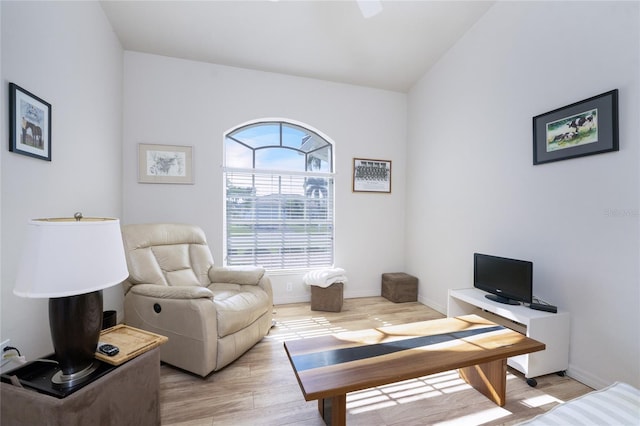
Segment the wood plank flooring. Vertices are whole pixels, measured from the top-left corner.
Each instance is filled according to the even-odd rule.
[[[240,358],[222,370],[203,378],[163,364],[161,368],[161,408],[162,424],[167,426],[270,425],[291,425],[320,426],[324,424],[319,415],[316,402],[305,402],[283,347],[283,341],[345,331],[349,331],[440,318],[444,315],[417,302],[395,304],[381,297],[345,299],[342,313],[311,311],[309,303],[279,305],[274,308],[276,324],[265,338]],[[568,377],[561,377],[554,374],[538,378],[538,387],[530,388],[520,372],[510,369],[507,379],[507,404],[500,408],[461,380],[456,370],[353,393],[347,394],[347,425],[513,425],[548,410],[559,403],[586,393],[592,389]]]

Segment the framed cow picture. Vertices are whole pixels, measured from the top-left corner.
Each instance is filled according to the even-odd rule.
[[[534,117],[533,118],[533,164],[536,165],[556,161],[619,150],[618,121],[618,89],[610,91]]]
[[[9,83],[9,111],[10,115],[9,130],[9,151],[33,157],[51,162],[51,105],[42,99],[13,83]]]

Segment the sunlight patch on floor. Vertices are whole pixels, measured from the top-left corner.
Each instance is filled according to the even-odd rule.
[[[472,388],[461,379],[456,371],[450,371],[441,373],[404,381],[348,394],[347,397],[347,412],[354,414],[386,408],[397,405],[440,396],[447,394]]]
[[[377,387],[347,394],[347,412],[354,414],[377,410],[425,399],[452,394],[472,389],[459,375],[456,369],[445,372]],[[459,424],[463,425],[478,424],[507,416],[511,414],[508,410],[500,407],[495,408],[459,418],[448,424]],[[533,398],[523,401],[533,407],[537,404],[543,405],[552,402],[558,402],[555,398],[546,395],[541,397]],[[507,372],[507,380],[518,378],[511,373]]]
[[[527,407],[531,408],[535,408],[554,403],[562,403],[565,402],[550,395],[545,394],[542,395],[522,400],[521,403]]]
[[[459,384],[442,389],[440,391],[446,394],[449,394],[462,391],[465,390],[472,389],[472,387],[461,379],[460,378]]]
[[[381,326],[391,326],[394,324],[382,319],[381,319],[377,317],[374,317],[373,320],[381,323]]]
[[[458,417],[458,418],[434,424],[438,426],[453,426],[457,425],[461,426],[478,425],[497,420],[501,418],[506,417],[512,414],[510,411],[500,407],[496,407],[481,411],[469,415]]]
[[[266,336],[267,339],[274,340],[281,342],[289,340],[295,340],[314,337],[337,334],[348,330],[342,327],[332,325],[330,321],[324,317],[312,317],[296,320],[276,321],[276,328],[277,332]]]
[[[445,372],[425,377],[424,379],[426,383],[432,385],[436,385],[443,382],[447,383],[460,377],[456,371],[452,370],[452,371]]]

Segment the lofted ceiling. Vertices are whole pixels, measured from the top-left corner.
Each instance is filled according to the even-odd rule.
[[[233,1],[156,1],[140,0],[136,1],[100,1],[101,5],[125,50],[149,53],[225,65],[405,92],[493,5],[493,1],[382,0],[382,11],[371,17],[365,18],[356,0],[320,1]]]

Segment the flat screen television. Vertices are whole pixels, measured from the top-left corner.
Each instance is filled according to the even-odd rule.
[[[497,302],[514,305],[518,305],[522,302],[527,303],[532,303],[532,282],[533,262],[507,258],[483,254],[474,253],[474,287],[475,287],[491,294],[484,296]]]

